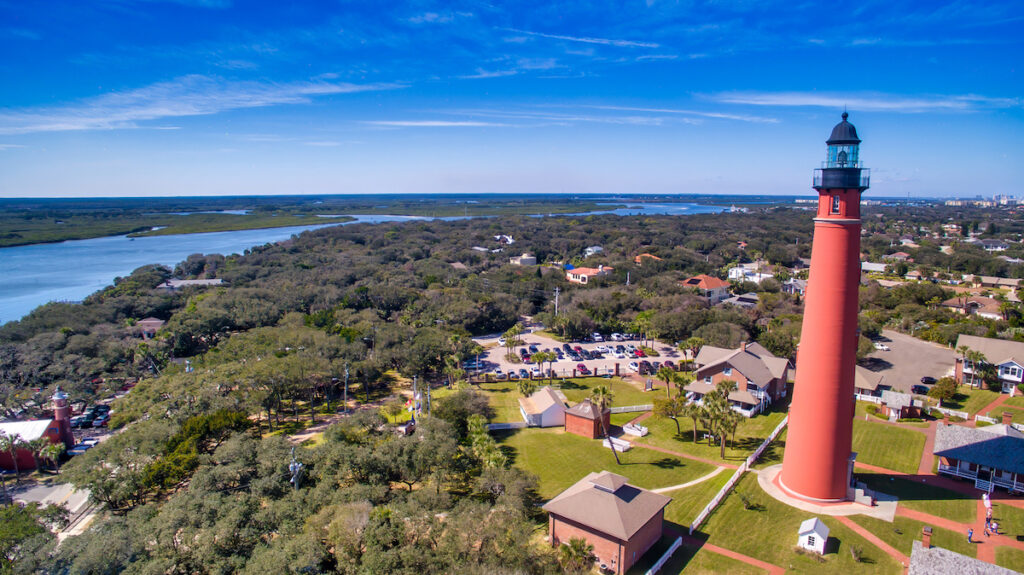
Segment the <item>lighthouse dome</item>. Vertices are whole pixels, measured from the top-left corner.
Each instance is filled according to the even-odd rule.
[[[845,111],[842,115],[842,121],[834,127],[829,138],[826,143],[829,145],[840,144],[859,144],[861,140],[859,139],[854,125],[847,121],[848,115]]]

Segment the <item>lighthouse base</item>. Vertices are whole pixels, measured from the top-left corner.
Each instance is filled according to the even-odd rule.
[[[812,500],[789,492],[780,482],[782,466],[776,465],[757,471],[759,485],[766,494],[789,506],[816,514],[836,516],[864,515],[892,522],[895,516],[898,501],[896,497],[880,493],[872,493],[869,497],[865,491],[861,491],[861,496],[857,497],[858,488],[854,487],[847,493],[854,496],[849,499],[829,501]]]

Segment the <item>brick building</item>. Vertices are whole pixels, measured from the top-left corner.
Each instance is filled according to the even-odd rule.
[[[694,360],[697,367],[694,381],[685,388],[689,398],[698,402],[721,381],[730,380],[736,382],[738,388],[729,395],[731,407],[749,418],[766,409],[772,403],[786,396],[790,365],[788,359],[776,357],[758,343],[743,343],[739,349],[727,349],[704,345]]]
[[[610,428],[610,409],[606,408],[600,416],[597,406],[592,403],[590,399],[584,399],[582,402],[565,411],[565,431],[571,433],[592,439],[602,437],[603,431],[600,417],[603,416],[605,428]]]
[[[671,498],[628,484],[625,477],[604,471],[599,473],[591,473],[558,495],[542,507],[549,515],[549,534],[553,547],[567,543],[573,538],[582,538],[592,545],[597,562],[602,570],[619,574],[624,573],[640,559],[662,536],[664,508],[671,502]]]

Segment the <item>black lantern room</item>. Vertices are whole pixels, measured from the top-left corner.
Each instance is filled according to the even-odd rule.
[[[845,111],[842,115],[842,121],[834,127],[827,142],[827,150],[826,159],[821,169],[815,170],[814,177],[814,187],[820,191],[831,189],[855,189],[861,191],[869,187],[869,171],[863,167],[859,159],[859,145],[861,141],[853,124],[848,121],[848,115]]]

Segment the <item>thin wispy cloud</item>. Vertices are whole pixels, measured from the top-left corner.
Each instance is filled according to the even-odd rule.
[[[436,127],[446,128],[447,127],[508,127],[510,124],[479,121],[456,121],[434,120],[393,120],[389,121],[365,121],[361,123],[372,126],[401,128],[406,127],[416,128],[421,127],[431,128]]]
[[[23,145],[11,144],[4,144],[0,143],[0,151],[3,151],[11,149],[25,148],[25,146]]]
[[[199,75],[190,75],[128,91],[111,93],[60,106],[0,110],[0,134],[6,135],[45,132],[134,128],[141,122],[170,118],[209,115],[233,110],[308,103],[320,96],[401,88],[399,84],[356,84],[319,81],[284,83],[226,81],[218,78]]]
[[[585,37],[562,35],[551,34],[521,30],[512,28],[506,28],[505,30],[511,32],[549,39],[559,40],[582,43],[631,48],[659,48],[660,44],[650,42],[592,37]]]
[[[877,111],[919,113],[933,111],[970,111],[989,108],[1011,108],[1023,106],[1020,98],[994,98],[971,94],[961,95],[907,96],[880,94],[827,94],[792,92],[768,93],[746,92],[728,92],[706,96],[712,100],[723,103],[778,107],[820,107],[836,109],[844,107],[866,111]]]
[[[478,68],[475,74],[459,76],[462,79],[485,79],[511,76],[515,75],[519,72],[515,70],[502,70],[488,71]]]
[[[623,106],[589,106],[590,108],[603,110],[624,111],[641,112],[655,114],[676,114],[706,118],[731,120],[756,123],[777,123],[780,121],[776,118],[717,112],[712,112],[683,109],[659,108],[629,107]]]

